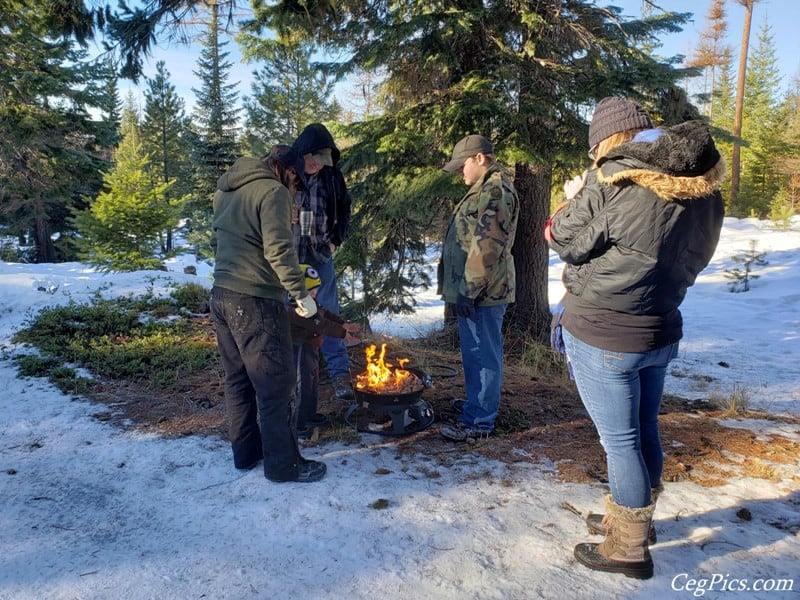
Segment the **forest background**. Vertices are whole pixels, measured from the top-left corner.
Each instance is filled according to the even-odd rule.
[[[273,143],[290,143],[308,122],[326,123],[343,151],[342,166],[355,204],[351,233],[336,255],[347,317],[365,320],[376,311],[402,312],[414,309],[414,288],[429,284],[427,248],[438,240],[463,185],[439,169],[453,144],[466,134],[480,132],[495,141],[499,159],[514,177],[522,205],[516,257],[520,290],[508,321],[537,339],[545,339],[551,318],[547,293],[547,247],[540,233],[553,204],[561,200],[561,183],[587,166],[586,131],[595,102],[606,95],[619,94],[640,100],[660,126],[700,117],[710,124],[732,174],[724,188],[728,216],[770,218],[780,225],[800,210],[800,72],[784,85],[770,19],[781,19],[780,0],[709,0],[704,16],[664,10],[659,2],[641,1],[639,16],[631,17],[621,8],[577,0],[478,2],[471,0],[382,2],[307,0],[152,0],[110,7],[97,2],[0,0],[0,227],[2,260],[44,262],[81,260],[102,269],[117,271],[157,268],[178,250],[176,239],[187,240],[199,258],[209,258],[211,202],[217,177],[241,154],[262,155]],[[200,48],[193,71],[192,102],[177,91],[168,63],[159,60],[148,78],[142,68],[159,44],[179,48]],[[662,38],[703,22],[695,45],[683,55],[663,56]],[[247,91],[232,76],[231,48],[253,70]],[[119,92],[133,81],[143,95]],[[729,15],[735,15],[742,31],[729,30]]]

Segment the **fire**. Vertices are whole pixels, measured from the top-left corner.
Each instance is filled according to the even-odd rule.
[[[395,366],[385,361],[386,349],[385,342],[381,347],[380,353],[376,358],[377,347],[373,344],[366,348],[366,370],[357,375],[356,388],[380,394],[405,393],[419,390],[422,386],[418,377],[413,373],[402,368],[411,360],[403,357],[397,359],[399,366]]]

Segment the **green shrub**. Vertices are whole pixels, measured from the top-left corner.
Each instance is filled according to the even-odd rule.
[[[88,304],[71,303],[65,306],[45,308],[21,331],[14,337],[14,342],[30,344],[39,348],[45,357],[20,357],[20,370],[23,375],[51,376],[50,371],[66,362],[84,367],[96,376],[121,380],[131,380],[158,388],[180,385],[186,374],[214,365],[218,361],[214,336],[197,330],[185,317],[179,315],[178,299],[159,299],[146,296],[142,298],[122,298],[115,300],[94,299]],[[58,374],[58,380],[73,393],[87,389],[87,383],[65,371]],[[193,287],[178,297],[197,298],[201,293]]]
[[[88,392],[94,384],[94,380],[78,376],[74,369],[62,365],[59,359],[48,356],[44,357],[35,355],[23,355],[13,358],[21,376],[28,377],[39,377],[46,378],[65,394],[80,394]]]
[[[179,307],[184,307],[193,313],[207,312],[206,308],[208,304],[210,293],[209,289],[199,284],[193,283],[188,283],[178,287],[170,294]]]
[[[95,384],[94,380],[84,377],[78,376],[75,370],[71,368],[63,366],[52,368],[48,378],[61,391],[66,394],[84,394],[90,391]]]
[[[52,369],[60,365],[60,361],[52,357],[43,357],[35,355],[24,355],[13,358],[21,376],[30,377],[47,377]]]

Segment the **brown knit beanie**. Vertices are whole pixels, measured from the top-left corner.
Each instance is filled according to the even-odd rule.
[[[616,133],[626,131],[652,128],[653,124],[645,110],[636,102],[618,97],[606,97],[598,103],[589,127],[589,149],[593,148],[602,141]]]

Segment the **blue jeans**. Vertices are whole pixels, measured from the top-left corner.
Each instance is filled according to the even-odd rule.
[[[646,352],[615,352],[591,346],[573,336],[563,328],[563,338],[578,390],[584,405],[595,425],[606,453],[609,484],[613,500],[620,505],[633,508],[648,506],[651,502],[651,488],[660,485],[663,466],[663,457],[658,428],[658,414],[662,396],[667,366],[677,355],[679,343]]]
[[[474,318],[458,317],[459,339],[465,380],[466,402],[459,418],[463,422],[472,427],[486,431],[492,431],[499,410],[503,372],[503,342],[502,325],[506,304],[476,308]]]
[[[338,315],[340,311],[338,296],[338,289],[333,259],[323,263],[309,262],[318,272],[321,279],[321,285],[318,289],[316,300],[319,305]],[[321,349],[325,360],[328,373],[331,378],[342,376],[350,377],[349,372],[349,356],[343,339],[324,336]]]
[[[301,458],[291,424],[292,402],[296,381],[288,317],[283,302],[245,295],[216,286],[211,291],[211,312],[215,326],[218,348],[225,373],[224,387],[230,439],[236,468],[248,468],[263,457],[264,472],[266,477],[284,480],[296,477]]]

